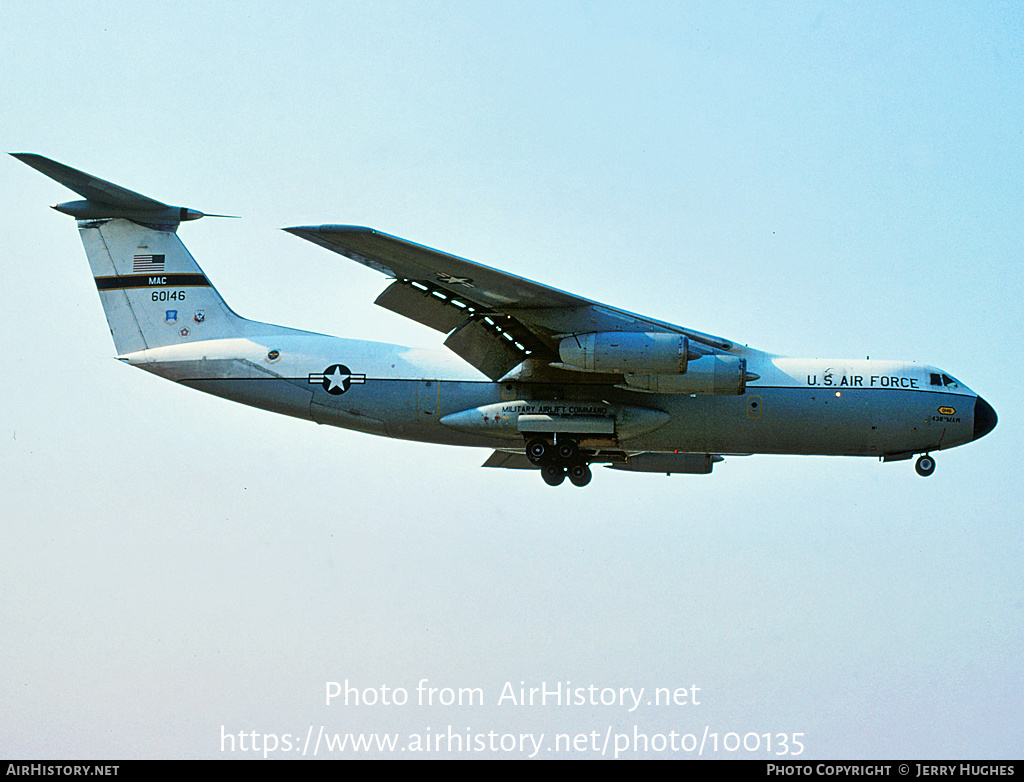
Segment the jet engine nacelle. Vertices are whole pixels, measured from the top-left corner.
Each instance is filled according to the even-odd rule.
[[[729,395],[744,395],[746,381],[758,378],[746,372],[746,359],[730,354],[709,354],[689,363],[686,374],[680,375],[624,373],[627,389],[655,393]]]
[[[559,354],[563,364],[578,370],[618,374],[623,373],[665,375],[679,375],[687,372],[688,362],[701,354],[690,352],[687,337],[677,334],[661,332],[655,333],[631,332],[598,332],[566,337],[559,344]]]

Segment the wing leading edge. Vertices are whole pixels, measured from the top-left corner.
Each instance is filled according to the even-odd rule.
[[[376,270],[395,280],[374,303],[449,335],[444,344],[495,381],[528,358],[558,364],[560,342],[567,336],[600,332],[639,332],[677,334],[721,352],[734,348],[730,341],[614,308],[474,262],[365,227],[337,225],[286,227],[291,233]]]

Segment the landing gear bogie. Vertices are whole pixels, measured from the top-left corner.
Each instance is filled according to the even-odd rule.
[[[530,462],[540,468],[543,480],[549,485],[556,486],[561,485],[567,476],[575,486],[586,486],[592,480],[592,471],[577,441],[569,437],[555,438],[554,444],[547,438],[541,436],[529,439],[526,444],[525,453]]]

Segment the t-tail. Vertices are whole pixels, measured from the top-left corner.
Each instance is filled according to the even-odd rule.
[[[54,205],[54,209],[77,218],[81,236],[118,355],[192,341],[244,336],[260,325],[245,319],[232,312],[175,233],[180,222],[207,216],[193,209],[170,206],[36,154],[12,153],[15,157],[86,198]]]

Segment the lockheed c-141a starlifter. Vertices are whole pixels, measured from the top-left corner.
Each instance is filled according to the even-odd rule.
[[[443,333],[446,351],[432,352],[381,343],[327,336],[241,318],[227,306],[176,234],[181,222],[205,216],[196,210],[168,205],[33,153],[14,156],[84,197],[53,208],[75,218],[120,360],[195,389],[268,410],[331,425],[394,438],[492,449],[484,466],[539,469],[546,483],[587,485],[594,462],[629,471],[705,474],[728,454],[798,454],[870,456],[894,462],[919,454],[916,470],[925,477],[934,471],[932,452],[969,443],[992,431],[998,419],[991,405],[940,368],[901,361],[798,359],[768,354],[728,340],[605,305],[365,227],[330,225],[294,227],[285,230],[385,274],[392,281],[375,303]]]

